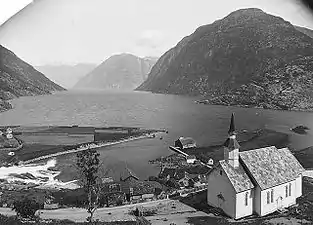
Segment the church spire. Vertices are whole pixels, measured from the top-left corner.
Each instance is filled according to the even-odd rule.
[[[229,163],[229,164],[235,168],[237,168],[239,165],[239,152],[240,146],[236,139],[235,127],[234,118],[234,113],[232,113],[229,130],[228,132],[229,136],[225,142],[224,145],[224,160]]]
[[[230,125],[228,133],[230,137],[231,136],[235,134],[235,128],[234,117],[234,113],[232,113]]]

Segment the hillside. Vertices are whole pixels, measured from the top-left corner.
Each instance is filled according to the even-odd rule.
[[[49,94],[55,91],[61,91],[66,90],[58,85],[54,83],[46,77],[41,73],[36,70],[31,66],[19,58],[12,52],[4,47],[0,45],[0,111],[6,110],[11,108],[11,105],[5,101],[16,97],[25,96],[32,96],[36,95]]]
[[[73,65],[50,65],[36,66],[36,69],[44,74],[50,79],[63,87],[67,88],[71,88],[84,76],[94,69],[96,66],[95,64],[79,63],[81,64]]]
[[[259,9],[250,8],[234,11],[224,18],[213,23],[199,27],[194,33],[184,38],[174,47],[165,53],[158,61],[150,73],[147,80],[135,90],[159,93],[200,96],[209,104],[233,105],[279,109],[306,110],[313,109],[313,79],[311,75],[313,54],[313,39],[299,31],[291,24],[279,17],[270,15]]]
[[[303,27],[298,26],[294,26],[295,28],[296,29],[301,32],[307,35],[312,38],[313,38],[313,30]]]
[[[92,71],[80,80],[77,83],[73,88],[82,89],[112,89],[133,90],[146,79],[149,72],[156,61],[149,58],[140,58],[136,56],[129,54],[122,54],[118,55],[114,55],[109,58],[102,63]]]

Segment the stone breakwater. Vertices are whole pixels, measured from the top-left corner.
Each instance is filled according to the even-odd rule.
[[[147,138],[151,138],[162,132],[154,132],[156,133],[152,133],[139,136],[135,137],[131,137],[117,141],[111,142],[103,142],[95,143],[83,144],[81,145],[77,148],[69,150],[56,153],[43,156],[25,161],[22,161],[21,164],[25,164],[32,163],[38,161],[55,157],[67,154],[75,153],[89,149],[93,149],[98,148],[110,146],[127,142],[142,139]]]

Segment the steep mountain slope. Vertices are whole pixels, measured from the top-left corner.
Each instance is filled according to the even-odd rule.
[[[146,58],[140,58],[136,56],[129,54],[122,54],[116,55],[110,57],[88,74],[79,81],[77,83],[74,88],[80,89],[78,88],[115,89],[132,90],[135,88],[145,80],[152,67],[156,61]]]
[[[97,66],[94,64],[81,63],[73,66],[71,65],[50,65],[36,66],[36,69],[44,74],[50,79],[63,87],[67,88],[71,88],[84,76],[94,69]]]
[[[4,47],[0,45],[0,111],[11,108],[10,104],[5,101],[20,96],[29,96],[45,94],[49,94],[55,91],[61,91],[66,90],[58,85],[54,83],[27,63],[18,58],[15,54]]]
[[[307,35],[312,38],[313,38],[313,30],[303,27],[298,26],[294,26],[295,28],[296,29],[301,32]]]
[[[163,55],[152,69],[146,81],[135,90],[175,94],[202,96],[206,98],[206,103],[212,104],[235,105],[244,105],[268,108],[283,109],[313,109],[312,93],[313,95],[312,77],[313,39],[299,31],[295,29],[293,25],[279,17],[272,16],[259,9],[250,8],[238,10],[212,24],[199,27],[193,34],[182,39],[178,44]]]

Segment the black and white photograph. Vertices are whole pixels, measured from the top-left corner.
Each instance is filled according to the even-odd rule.
[[[247,225],[313,225],[313,0],[64,0],[0,0],[0,225]]]

